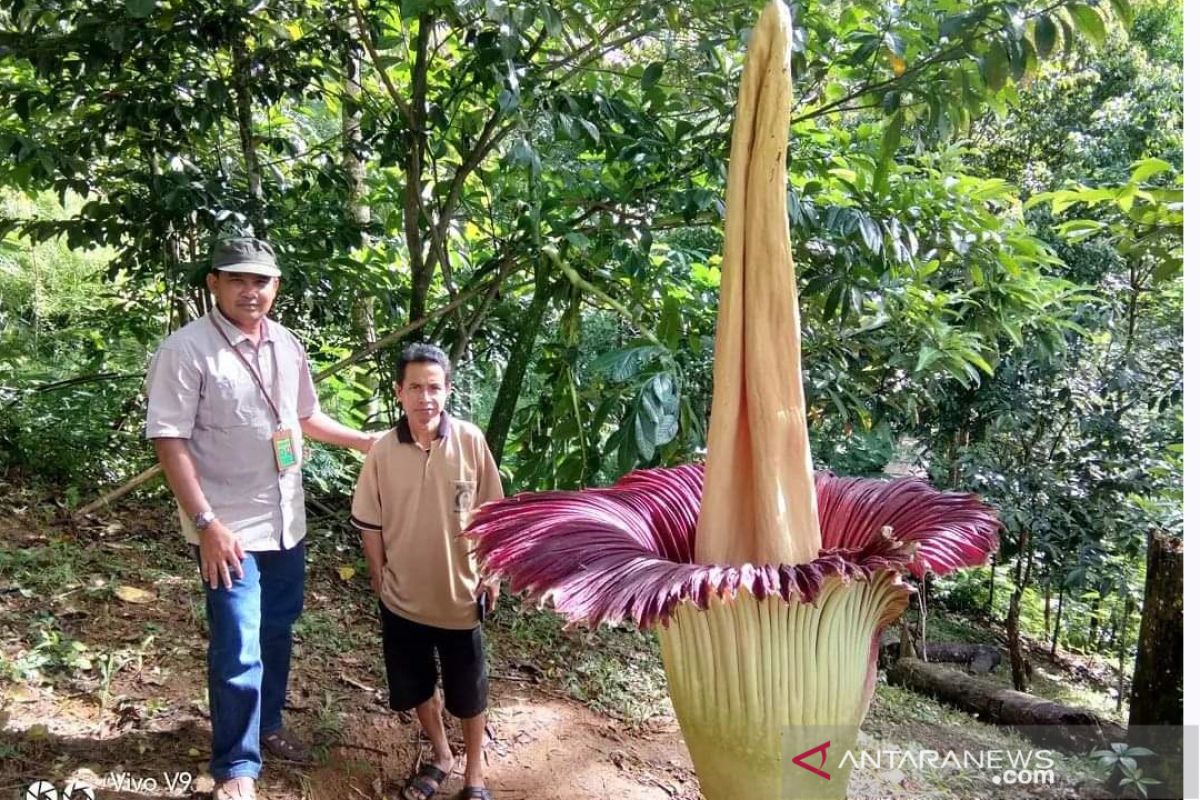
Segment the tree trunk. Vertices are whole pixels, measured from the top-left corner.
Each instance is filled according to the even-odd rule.
[[[551,292],[550,266],[544,256],[537,260],[535,276],[535,290],[521,328],[513,345],[497,395],[487,429],[486,440],[498,466],[502,460],[504,447],[519,398],[524,379],[546,312]]]
[[[1157,532],[1151,539],[1147,562],[1145,592],[1137,654],[1131,688],[1129,725],[1182,725],[1183,716],[1183,539]]]
[[[1148,774],[1164,782],[1162,796],[1182,797],[1182,773],[1181,767],[1183,710],[1183,543],[1181,539],[1161,532],[1150,536],[1141,624],[1129,702],[1130,744],[1147,748],[1162,758],[1147,765]]]
[[[1058,604],[1055,613],[1055,619],[1052,639],[1051,652],[1051,657],[1056,656],[1058,642],[1060,633],[1063,614],[1065,582],[1065,578],[1060,580],[1058,591]]]
[[[1051,603],[1052,597],[1051,584],[1047,581],[1042,584],[1043,602],[1043,633],[1041,638],[1044,640],[1050,634],[1051,628]]]
[[[1008,614],[1006,620],[1006,633],[1010,659],[1012,683],[1015,690],[1024,692],[1028,687],[1030,676],[1030,668],[1024,655],[1020,639],[1020,630],[1019,611],[1024,588],[1019,586],[1013,592],[1010,598]]]
[[[888,672],[889,683],[903,685],[910,689],[953,705],[986,721],[1003,725],[1028,726],[1023,732],[1047,746],[1074,752],[1087,752],[1094,746],[1104,746],[1113,741],[1124,741],[1125,730],[1119,726],[1105,721],[1089,710],[1066,706],[1023,692],[997,688],[985,680],[970,676],[956,669],[930,664],[911,658],[902,658],[896,662]]]
[[[987,615],[987,620],[989,624],[993,622],[995,615],[994,610],[995,590],[995,586],[997,567],[997,554],[993,553],[991,557],[991,563],[988,588]]]
[[[1125,669],[1128,646],[1127,636],[1129,616],[1133,607],[1133,599],[1130,593],[1126,591],[1120,626],[1118,652],[1119,661],[1117,695],[1117,714],[1122,711],[1125,693]]]
[[[432,26],[432,18],[426,13],[420,17],[410,76],[413,116],[406,175],[405,226],[406,243],[409,255],[411,274],[409,312],[409,321],[424,318],[428,293],[438,259],[429,242],[421,234],[422,216],[426,217],[425,223],[428,230],[431,226],[422,197],[427,136],[425,131],[427,115],[426,100],[428,81],[428,43]]]
[[[370,208],[366,201],[364,144],[361,125],[361,62],[357,44],[360,38],[357,19],[353,14],[346,18],[347,38],[343,56],[344,80],[342,106],[342,127],[343,169],[347,180],[346,219],[353,234],[353,247],[362,248],[368,245],[367,229],[370,223]],[[351,310],[352,331],[359,342],[374,346],[378,338],[375,320],[375,298],[361,293],[354,299]],[[376,420],[380,415],[380,388],[388,385],[389,369],[381,352],[373,360],[376,372],[362,381],[370,394],[366,410],[367,420]]]
[[[1100,613],[1101,599],[1098,595],[1091,600],[1090,609],[1090,617],[1088,641],[1088,650],[1094,652],[1098,649],[1099,643],[1098,639],[1100,628]]]
[[[1010,659],[1012,683],[1015,690],[1024,692],[1028,687],[1031,677],[1031,666],[1024,655],[1020,635],[1020,615],[1021,601],[1032,570],[1032,553],[1031,538],[1028,531],[1022,531],[1020,545],[1016,559],[1017,578],[1014,590],[1010,597],[1006,625],[1006,633]],[[1023,575],[1021,567],[1021,555],[1029,549],[1028,562]]]
[[[251,65],[244,38],[244,31],[239,27],[234,30],[231,40],[231,49],[235,103],[240,140],[247,180],[248,200],[247,214],[254,229],[254,235],[263,239],[267,236],[261,172],[253,135],[252,102],[249,89],[251,74]]]

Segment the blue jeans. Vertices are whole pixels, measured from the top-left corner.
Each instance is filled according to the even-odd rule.
[[[214,589],[204,582],[210,637],[208,655],[208,681],[212,736],[210,772],[216,781],[259,776],[262,764],[260,738],[280,729],[289,673],[292,642],[292,626],[303,609],[305,570],[305,547],[303,541],[290,550],[247,552],[242,562],[243,578],[233,577],[232,589]]]

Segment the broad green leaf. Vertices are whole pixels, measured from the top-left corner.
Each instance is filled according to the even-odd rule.
[[[581,118],[577,118],[576,122],[585,130],[596,145],[600,145],[600,132],[596,125],[586,119]]]
[[[1157,265],[1152,272],[1152,279],[1154,283],[1161,283],[1173,279],[1182,272],[1183,262],[1181,258],[1173,257],[1168,257],[1161,260]]]
[[[1130,0],[1109,0],[1110,4],[1114,10],[1123,27],[1128,30],[1132,29],[1134,15],[1131,5]]]
[[[1059,21],[1061,25],[1063,55],[1068,55],[1072,52],[1074,45],[1074,24],[1071,19],[1060,16]]]
[[[1028,59],[1028,45],[1024,37],[1010,38],[1008,42],[1009,68],[1011,77],[1014,83],[1019,83],[1024,78]]]
[[[903,127],[903,113],[895,113],[892,118],[884,134],[882,148],[873,178],[873,190],[875,194],[882,194],[886,188],[888,175],[894,161],[894,157],[900,143]]]
[[[156,0],[126,0],[125,7],[128,14],[132,17],[138,19],[143,19],[149,17],[153,12],[156,6]]]
[[[1003,88],[1007,80],[1009,72],[1009,62],[1007,50],[999,41],[994,41],[991,45],[980,66],[981,72],[988,87],[993,91],[998,91]]]
[[[927,345],[922,345],[915,370],[915,372],[921,372],[940,359],[942,355],[939,351]]]
[[[993,375],[993,369],[989,362],[978,353],[968,350],[964,350],[960,353],[962,358],[969,362],[977,367],[989,376]]]
[[[428,9],[432,0],[401,0],[400,7],[401,18],[410,19],[418,17]]]
[[[1023,339],[1018,328],[1005,319],[1001,318],[1000,323],[1001,327],[1017,347],[1023,347]]]
[[[867,249],[873,254],[878,254],[881,249],[883,240],[881,231],[878,225],[875,221],[865,214],[860,214],[858,222],[858,229],[863,242]]]
[[[1093,220],[1080,219],[1078,220],[1073,220],[1060,224],[1056,229],[1058,233],[1066,238],[1076,240],[1084,239],[1105,228],[1106,224]]]
[[[1049,57],[1053,50],[1057,40],[1058,34],[1057,26],[1050,14],[1043,14],[1038,19],[1035,25],[1035,43],[1038,55],[1043,59]]]
[[[561,35],[563,28],[563,20],[559,11],[550,3],[542,2],[539,9],[547,32],[552,36],[557,36]]]
[[[592,364],[593,369],[608,376],[613,381],[622,382],[630,380],[639,372],[645,363],[664,352],[662,348],[657,345],[642,345],[611,351],[600,356]]]
[[[1102,17],[1098,11],[1087,5],[1078,4],[1068,6],[1067,10],[1074,21],[1076,26],[1084,37],[1097,48],[1102,48],[1106,39],[1105,25]]]
[[[828,171],[830,175],[841,179],[855,188],[857,188],[858,176],[853,170],[842,168],[833,168]]]
[[[1149,157],[1136,162],[1131,177],[1131,181],[1135,183],[1141,183],[1158,174],[1165,171],[1169,171],[1174,168],[1167,162],[1157,158]]]
[[[661,78],[664,66],[662,62],[654,62],[646,67],[641,77],[641,86],[643,90],[648,90],[657,84]]]

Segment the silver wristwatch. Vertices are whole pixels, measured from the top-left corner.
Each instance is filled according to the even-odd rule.
[[[192,521],[194,526],[197,531],[203,531],[213,523],[216,519],[215,513],[211,510],[206,510],[200,512],[193,516]]]

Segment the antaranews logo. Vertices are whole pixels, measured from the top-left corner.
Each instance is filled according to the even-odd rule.
[[[831,740],[824,741],[824,743],[811,748],[797,755],[792,759],[792,763],[811,772],[821,778],[827,781],[831,780],[831,775],[823,769],[827,760],[828,751],[831,746]],[[807,759],[819,752],[821,759],[819,768],[807,763]]]

